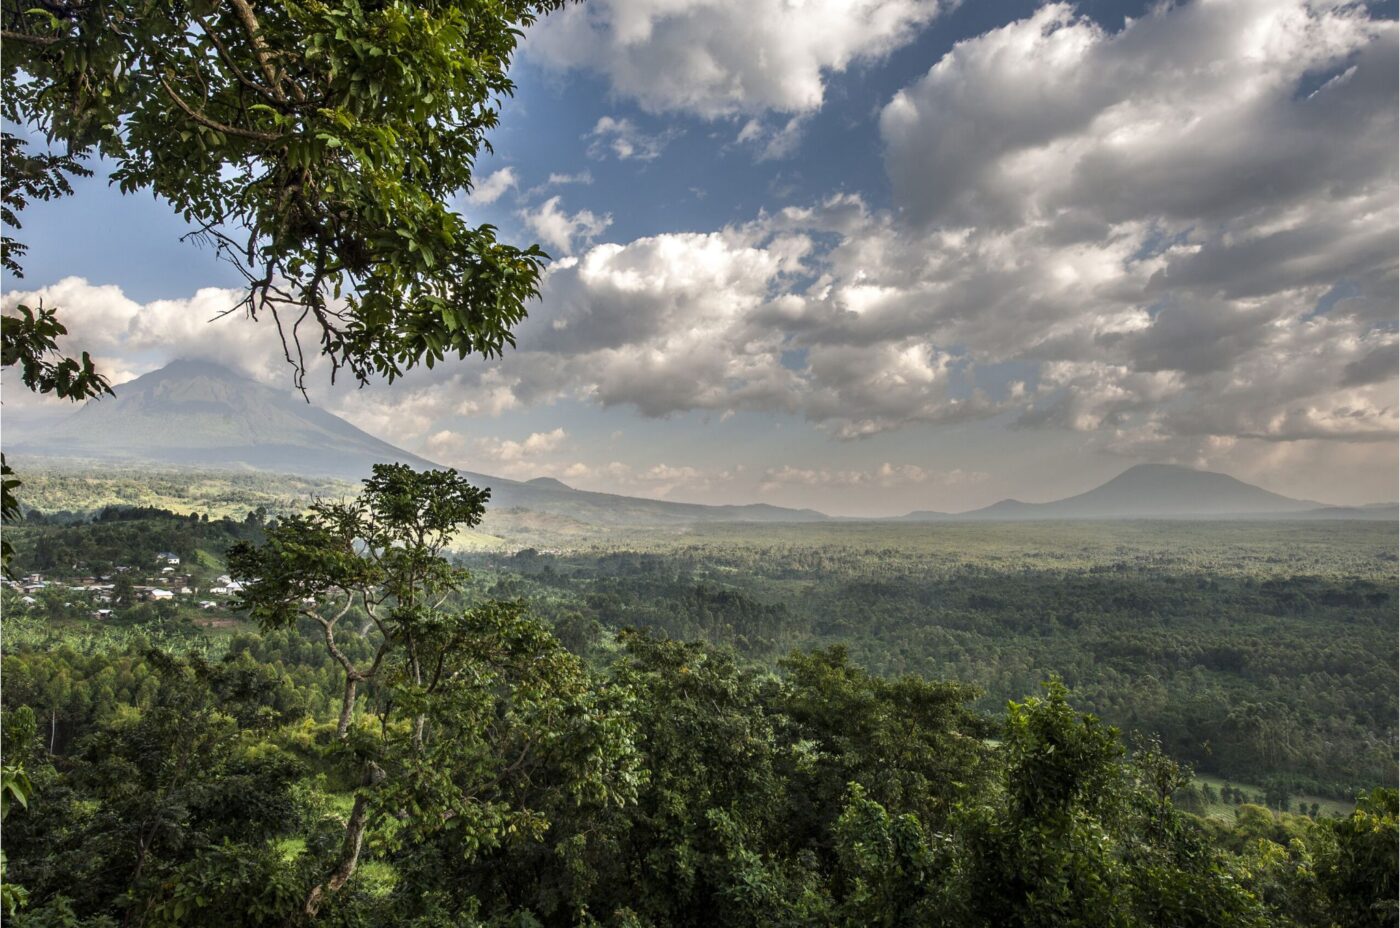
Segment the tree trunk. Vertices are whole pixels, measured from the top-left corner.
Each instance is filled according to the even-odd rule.
[[[342,740],[346,738],[353,714],[357,688],[357,679],[347,674],[342,705],[337,728],[337,736]]]
[[[312,888],[304,904],[304,915],[314,918],[327,895],[338,892],[353,875],[357,866],[368,821],[366,796],[362,792],[356,796],[347,825],[340,858],[335,867],[325,880]],[[372,761],[367,761],[362,781],[363,787],[372,787],[383,781],[386,775],[382,768]]]

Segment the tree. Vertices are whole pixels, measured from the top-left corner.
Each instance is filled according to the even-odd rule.
[[[961,809],[953,828],[963,845],[965,881],[957,890],[966,912],[956,923],[969,925],[1024,926],[1233,926],[1257,928],[1263,921],[1255,900],[1243,891],[1219,854],[1172,804],[1170,796],[1191,779],[1188,772],[1165,757],[1154,744],[1127,761],[1116,730],[1072,709],[1063,683],[1045,683],[1045,696],[1010,704],[1000,753],[1005,766],[1004,795],[991,794],[992,802]]]
[[[3,0],[4,118],[13,125],[33,126],[67,153],[20,158],[24,142],[7,136],[7,153],[34,167],[33,196],[62,196],[82,160],[97,153],[115,163],[113,178],[125,192],[148,190],[164,200],[246,276],[248,290],[241,307],[252,317],[266,312],[276,321],[290,359],[304,375],[303,325],[311,330],[321,352],[362,381],[376,374],[392,379],[419,362],[502,352],[537,288],[544,252],[500,244],[491,225],[471,226],[448,203],[471,184],[474,163],[497,121],[499,101],[514,90],[506,72],[522,29],[564,0],[350,3],[252,3],[248,0],[181,4]],[[24,204],[7,196],[6,205],[17,214]],[[7,242],[7,261],[23,252]]]
[[[1360,796],[1353,814],[1330,824],[1333,840],[1318,865],[1319,882],[1327,896],[1329,911],[1343,924],[1392,928],[1400,923],[1400,883],[1397,848],[1397,830],[1400,826],[1400,794],[1394,788],[1378,788]]]
[[[36,800],[18,821],[6,824],[6,843],[34,907],[22,923],[71,923],[55,917],[66,911],[95,917],[83,924],[160,924],[158,912],[186,865],[222,848],[256,853],[284,831],[292,817],[290,785],[306,773],[287,754],[267,745],[257,749],[227,710],[237,704],[209,688],[211,668],[197,658],[184,662],[150,651],[146,656],[159,680],[152,704],[139,713],[117,713],[111,722],[81,739],[75,752],[58,764],[38,764]],[[233,888],[243,910],[251,910],[270,883],[251,878]],[[246,923],[223,918],[224,925]]]
[[[10,713],[5,713],[3,731],[5,763],[0,768],[0,824],[8,817],[12,804],[27,808],[34,788],[24,767],[38,731],[33,710],[26,706]],[[6,857],[0,849],[0,912],[9,919],[27,902],[28,892],[23,886],[5,882]]]
[[[630,795],[634,782],[631,726],[611,709],[607,696],[592,690],[583,665],[516,604],[496,602],[444,609],[459,591],[466,572],[451,566],[441,553],[456,530],[478,524],[490,492],[472,486],[452,470],[417,472],[404,465],[376,465],[359,499],[320,504],[268,527],[264,545],[239,544],[229,551],[229,570],[246,585],[238,603],[267,630],[288,627],[301,618],[319,626],[326,650],[341,668],[343,690],[332,755],[355,764],[358,786],[336,860],[305,895],[304,914],[312,916],[354,876],[370,827],[390,817],[400,823],[384,839],[395,846],[425,843],[444,830],[452,830],[459,849],[489,847],[513,833],[538,834],[549,824],[537,809],[560,791],[578,800],[605,803]],[[374,725],[355,725],[361,687],[372,688]],[[342,632],[339,623],[354,610],[367,617],[366,633]],[[532,786],[541,767],[556,771],[556,788],[542,792]]]

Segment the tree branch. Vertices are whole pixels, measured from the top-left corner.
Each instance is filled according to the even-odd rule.
[[[274,91],[258,84],[246,75],[212,27],[201,17],[194,17],[198,22],[235,78],[242,85],[263,97],[280,103]]]
[[[281,102],[287,102],[280,88],[280,80],[271,55],[262,37],[260,26],[252,9],[246,0],[231,0],[231,4],[247,35],[255,57],[276,98]]]
[[[6,30],[0,30],[0,40],[9,41],[17,41],[29,44],[43,46],[52,46],[61,41],[63,37],[55,36],[40,36]]]
[[[162,75],[159,80],[168,97],[188,116],[196,122],[208,128],[229,135],[267,143],[274,143],[282,140],[285,136],[230,126],[212,119],[195,109],[180,96]]]

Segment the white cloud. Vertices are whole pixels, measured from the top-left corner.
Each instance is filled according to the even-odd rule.
[[[547,180],[547,184],[551,186],[558,186],[574,184],[589,185],[593,184],[593,177],[589,171],[583,171],[572,174],[560,173],[551,173]]]
[[[1061,4],[960,44],[883,110],[881,125],[898,212],[876,215],[850,194],[705,236],[669,235],[592,249],[551,277],[545,303],[554,328],[521,346],[574,359],[566,373],[579,395],[661,416],[686,410],[760,409],[801,414],[843,438],[1012,411],[1020,425],[1091,431],[1104,447],[1162,455],[1198,445],[1203,437],[1251,442],[1368,441],[1395,436],[1396,25],[1369,19],[1362,5],[1270,0],[1201,0],[1186,6],[1165,6],[1111,34]],[[756,117],[739,132],[742,143],[760,145],[769,129]]]
[[[559,450],[567,439],[567,433],[561,426],[551,431],[533,433],[521,441],[486,438],[479,439],[476,444],[478,451],[489,459],[505,464],[511,464],[538,457]]]
[[[560,69],[577,68],[604,73],[615,93],[635,100],[649,112],[683,111],[710,118],[771,110],[789,113],[813,112],[823,104],[827,76],[862,60],[873,60],[910,41],[946,5],[932,0],[593,0],[555,12],[530,30],[525,48],[528,57]]]
[[[592,130],[583,137],[591,141],[586,153],[591,157],[602,160],[610,155],[624,161],[629,160],[650,161],[660,156],[664,149],[681,134],[679,130],[669,129],[656,133],[643,132],[631,119],[603,116],[597,122]]]
[[[758,150],[758,161],[778,160],[792,156],[800,145],[807,120],[806,115],[796,115],[777,125],[771,125],[757,117],[751,118],[746,121],[735,139],[736,144],[753,146]]]
[[[484,437],[469,441],[465,435],[451,430],[445,430],[428,437],[427,447],[443,455],[450,455],[453,462],[509,478],[526,479],[538,476],[562,474],[568,467],[555,457],[567,444],[569,437],[563,426],[550,431],[533,433],[520,440]]]
[[[131,299],[116,285],[95,285],[80,277],[69,277],[35,291],[8,291],[1,303],[7,310],[19,304],[54,306],[70,334],[59,339],[60,350],[70,354],[89,350],[104,373],[115,383],[125,382],[175,359],[204,360],[222,364],[272,385],[291,387],[293,374],[283,355],[274,321],[265,318],[254,323],[236,311],[243,291],[204,287],[188,298],[159,300],[141,303]]]
[[[1170,223],[1231,222],[1311,196],[1328,198],[1339,184],[1355,196],[1394,175],[1396,24],[1370,18],[1363,4],[1285,0],[1199,0],[1191,4],[1162,5],[1117,33],[1108,33],[1066,4],[1047,4],[1031,17],[960,43],[919,81],[895,95],[880,117],[897,202],[916,222],[947,224],[1013,224],[1074,214],[1082,224],[1112,224],[1152,215]],[[1304,81],[1334,69],[1340,77],[1301,97]]]
[[[464,390],[467,395],[456,408],[455,414],[468,417],[481,416],[497,417],[520,406],[520,402],[516,392],[520,385],[518,379],[508,378],[500,368],[487,368],[469,389]]]
[[[508,190],[517,188],[519,183],[516,171],[511,167],[505,167],[492,173],[474,187],[468,197],[469,202],[480,204],[490,204],[495,202]]]
[[[560,208],[561,197],[554,195],[534,210],[522,210],[520,215],[525,224],[546,246],[564,254],[572,254],[576,243],[585,244],[590,242],[604,231],[613,222],[610,214],[599,215],[584,209],[570,215]]]

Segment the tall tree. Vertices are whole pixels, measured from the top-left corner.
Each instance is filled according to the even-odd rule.
[[[337,752],[357,766],[358,787],[336,862],[307,892],[303,912],[311,917],[354,876],[369,829],[388,815],[404,820],[393,840],[422,841],[449,827],[467,848],[490,846],[509,833],[537,833],[549,826],[537,809],[543,801],[534,778],[539,767],[564,768],[558,789],[581,801],[608,802],[631,794],[633,779],[632,727],[609,709],[607,695],[593,691],[583,665],[516,604],[492,601],[466,606],[452,601],[466,575],[445,560],[443,550],[458,529],[478,524],[490,492],[472,486],[451,470],[416,472],[403,465],[377,465],[356,501],[315,504],[308,513],[268,526],[265,545],[236,545],[229,554],[230,572],[246,584],[239,603],[267,629],[286,627],[303,618],[319,626],[326,650],[342,669],[342,704],[336,726]],[[372,725],[356,725],[363,688],[373,688]],[[352,613],[365,619],[363,631],[343,630],[339,623]],[[341,635],[373,656],[357,662]]]

